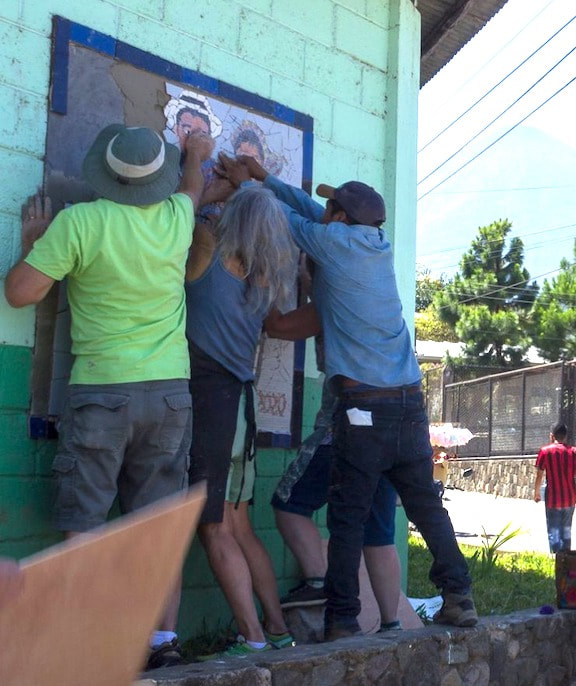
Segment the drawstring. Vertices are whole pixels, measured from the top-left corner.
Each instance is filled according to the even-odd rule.
[[[256,437],[256,425],[253,384],[252,381],[246,381],[243,387],[245,394],[245,408],[244,415],[246,423],[246,428],[244,444],[242,477],[238,496],[234,509],[238,509],[245,481],[246,462],[254,460],[256,453],[256,447],[255,443]]]

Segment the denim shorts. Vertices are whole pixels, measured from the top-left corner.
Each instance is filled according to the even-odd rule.
[[[56,483],[54,521],[56,528],[62,531],[84,532],[105,522],[117,496],[121,513],[130,512],[185,488],[191,435],[191,398],[187,380],[168,380],[99,385],[69,385],[65,408],[59,424],[59,443],[52,467]]]
[[[304,516],[309,518],[327,503],[330,484],[330,477],[334,451],[332,444],[318,446],[306,469],[292,488],[289,498],[285,502],[279,498],[277,494],[272,495],[271,504],[275,509]],[[364,528],[364,545],[371,546],[393,545],[395,535],[395,519],[397,496],[392,486],[386,477],[382,476],[378,489],[377,506],[373,507]]]

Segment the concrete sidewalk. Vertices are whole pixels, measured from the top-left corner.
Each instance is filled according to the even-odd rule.
[[[459,542],[471,545],[483,545],[483,527],[490,538],[498,534],[510,522],[509,531],[521,529],[520,533],[505,544],[500,549],[506,551],[532,551],[542,553],[549,553],[545,516],[544,502],[536,503],[532,500],[501,497],[482,493],[457,490],[447,488],[443,500],[444,507],[448,510]],[[573,541],[576,533],[573,527]]]

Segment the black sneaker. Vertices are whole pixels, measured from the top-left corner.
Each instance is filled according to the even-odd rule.
[[[458,627],[472,627],[476,625],[478,621],[478,617],[474,602],[471,594],[444,593],[442,606],[439,611],[434,614],[433,619],[433,623],[440,624],[450,625]]]
[[[310,585],[304,581],[298,586],[290,590],[287,595],[280,599],[280,606],[284,609],[301,606],[312,606],[325,604],[326,598],[323,587],[317,588]]]
[[[400,630],[402,629],[399,619],[389,623],[381,623],[380,628],[376,633],[387,633],[387,632]]]
[[[169,642],[165,642],[150,650],[145,670],[147,671],[163,667],[168,667],[180,665],[185,663],[179,643],[176,637]]]

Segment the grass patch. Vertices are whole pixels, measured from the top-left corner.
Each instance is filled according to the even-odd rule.
[[[223,627],[220,621],[214,629],[208,629],[204,621],[202,630],[199,633],[185,641],[182,645],[182,651],[185,659],[191,662],[196,657],[200,655],[207,655],[222,651],[231,643],[235,641],[235,635],[232,629],[232,620],[228,625]]]
[[[514,552],[490,551],[490,564],[482,563],[482,549],[475,546],[459,545],[469,565],[473,583],[473,594],[478,613],[482,616],[508,614],[518,610],[539,607],[545,604],[555,605],[556,596],[554,574],[554,559],[546,554],[527,552]],[[438,590],[428,579],[432,557],[420,536],[410,535],[408,550],[408,596],[422,598],[435,596],[439,594]]]

